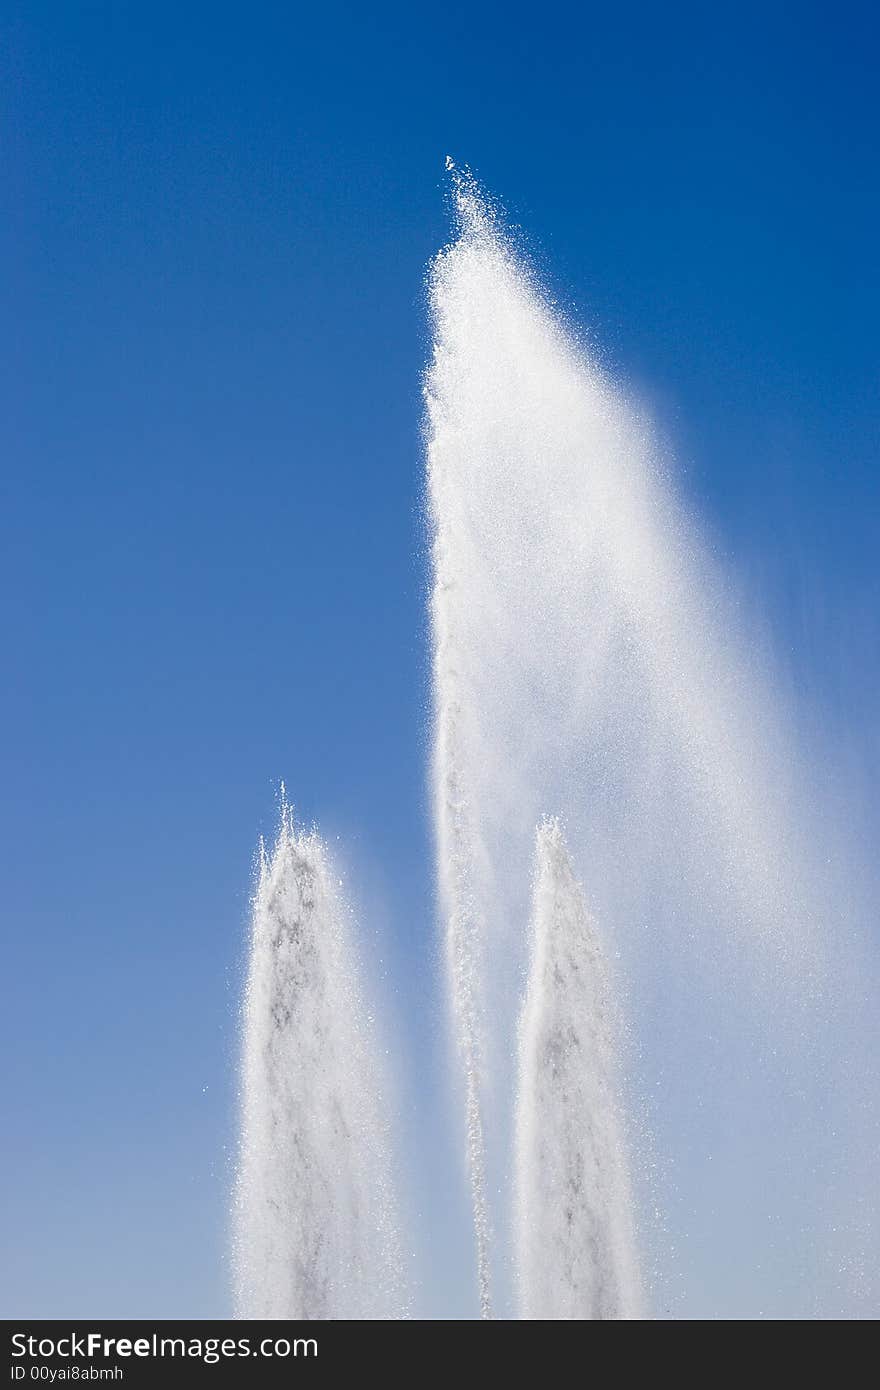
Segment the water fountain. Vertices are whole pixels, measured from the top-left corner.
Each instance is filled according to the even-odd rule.
[[[797,1316],[863,1305],[873,1206],[869,1159],[876,1122],[869,1096],[877,1062],[865,954],[859,941],[858,872],[820,799],[783,703],[671,478],[668,457],[644,412],[604,369],[595,350],[555,307],[492,202],[470,177],[451,166],[456,237],[434,260],[428,282],[434,347],[426,376],[427,507],[433,575],[433,784],[439,888],[463,1091],[482,1309],[515,1307],[509,1199],[517,1082],[516,1023],[526,976],[533,829],[549,811],[563,816],[572,857],[586,874],[602,947],[620,990],[620,1093],[633,1135],[633,1200],[650,1309],[662,1316]]]
[[[520,1317],[532,1320],[632,1320],[641,1316],[641,1296],[624,1117],[621,1111],[616,1063],[618,1024],[611,981],[601,942],[572,868],[559,820],[547,817],[536,834],[529,976],[520,1021],[515,1126],[514,1237]]]
[[[278,838],[270,855],[261,848],[259,875],[253,906],[250,964],[244,1011],[241,1151],[234,1209],[236,1304],[239,1317],[285,1319],[377,1319],[406,1317],[381,1055],[363,997],[350,919],[326,846],[315,832],[298,832],[289,806],[283,801]]]
[[[870,1316],[876,1293],[876,972],[858,866],[824,805],[771,673],[757,655],[675,485],[649,420],[550,301],[493,205],[469,176],[451,167],[457,236],[435,259],[428,280],[434,344],[426,379],[426,511],[431,540],[433,688],[432,778],[439,903],[461,1080],[480,1314],[536,1318]],[[286,809],[277,845],[260,865],[245,1016],[241,1156],[235,1208],[239,1314],[246,1317],[399,1317],[405,1314],[380,1060],[364,1003],[350,923],[319,837],[296,830]]]

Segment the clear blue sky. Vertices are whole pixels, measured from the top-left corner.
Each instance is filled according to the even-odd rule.
[[[1,1026],[11,1059],[1,1121],[11,1249],[0,1283],[4,1315],[225,1315],[225,1225],[234,1104],[235,1012],[256,835],[273,827],[277,779],[284,777],[298,810],[343,837],[395,996],[404,1075],[403,1122],[429,1259],[431,1303],[455,1315],[471,1307],[470,1233],[455,1164],[459,1135],[446,1136],[424,771],[424,571],[420,529],[420,374],[427,348],[422,281],[427,260],[448,234],[442,159],[450,151],[503,199],[562,303],[593,331],[614,369],[652,402],[721,561],[743,586],[809,718],[826,728],[860,802],[861,834],[877,836],[878,525],[877,16],[866,5],[441,5],[13,4],[0,35],[3,464],[0,557],[5,678],[0,691],[5,992]]]

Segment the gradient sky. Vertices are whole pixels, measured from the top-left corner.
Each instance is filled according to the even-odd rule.
[[[2,1023],[7,1079],[2,1117],[8,1254],[2,1263],[0,1311],[7,1316],[223,1316],[229,1311],[225,1220],[234,1130],[236,1015],[255,844],[273,828],[280,777],[301,814],[338,836],[393,1003],[390,1033],[401,1074],[401,1122],[429,1310],[466,1316],[474,1302],[468,1215],[447,1113],[442,1005],[438,995],[425,780],[425,575],[420,520],[420,375],[428,347],[422,283],[427,260],[449,235],[443,156],[467,163],[504,202],[561,304],[592,332],[612,369],[651,405],[676,455],[681,485],[797,698],[801,718],[828,746],[828,774],[845,784],[856,834],[876,841],[878,809],[878,370],[876,12],[869,5],[445,5],[441,7],[13,3],[5,8],[0,46],[3,308],[2,616],[6,674],[0,693],[5,990]]]

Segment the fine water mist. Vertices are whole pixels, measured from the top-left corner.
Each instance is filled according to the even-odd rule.
[[[457,237],[435,260],[428,280],[434,343],[426,379],[427,507],[432,546],[433,786],[439,890],[464,1102],[463,1134],[473,1197],[479,1295],[484,1316],[514,1307],[512,1191],[517,1021],[526,980],[534,828],[548,812],[563,817],[575,875],[587,884],[601,951],[619,987],[621,1105],[633,1143],[633,1214],[646,1286],[646,1314],[659,1317],[855,1317],[872,1305],[876,1251],[873,1182],[876,1074],[865,911],[843,828],[826,814],[793,725],[675,488],[650,423],[555,308],[513,243],[500,214],[469,177],[452,170]],[[539,1182],[534,1164],[520,1169],[519,1202],[524,1181]],[[584,1016],[585,1037],[602,1023]]]
[[[277,840],[270,855],[261,850],[258,882],[254,899],[250,961],[244,1011],[241,1146],[233,1216],[236,1309],[238,1317],[278,1319],[398,1319],[408,1316],[403,1286],[382,1058],[362,993],[350,912],[344,904],[325,844],[315,832],[297,832],[290,808],[284,802]]]

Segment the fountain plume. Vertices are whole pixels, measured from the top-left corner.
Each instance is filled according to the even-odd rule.
[[[381,1055],[363,997],[348,912],[325,845],[316,832],[298,832],[289,806],[284,801],[277,840],[271,854],[261,848],[258,883],[254,897],[249,971],[244,1008],[241,1147],[234,1208],[237,1316],[252,1319],[376,1319],[406,1317]]]
[[[621,1041],[627,1117],[640,1117],[631,1157],[646,1307],[705,1312],[709,1272],[699,1264],[708,1249],[724,1249],[727,1257],[712,1271],[714,1315],[748,1316],[755,1300],[755,1265],[777,1271],[761,1301],[778,1314],[864,1305],[861,1276],[840,1273],[844,1263],[829,1254],[844,1227],[864,1233],[847,1270],[870,1267],[876,1232],[868,1153],[877,1138],[868,1077],[876,1082],[876,1026],[867,981],[876,978],[876,963],[866,955],[870,911],[845,834],[826,811],[773,672],[759,654],[671,476],[668,457],[643,409],[610,377],[597,352],[565,319],[519,252],[500,212],[465,171],[450,167],[456,227],[452,243],[433,262],[428,283],[434,348],[426,375],[426,494],[433,581],[433,795],[440,899],[453,1015],[463,1073],[465,1132],[483,1312],[505,1310],[516,1065],[511,1046],[526,964],[533,830],[545,807],[559,808],[575,862],[589,864],[591,897],[631,1024]],[[847,1143],[827,1144],[828,1114]],[[754,1174],[783,1174],[772,1193]],[[792,1270],[816,1270],[808,1292]]]
[[[520,1317],[535,1320],[576,1319],[607,1320],[638,1318],[641,1304],[628,1159],[617,1084],[616,1022],[609,976],[599,936],[573,872],[559,821],[549,817],[537,828],[531,928],[531,961],[519,1029],[519,1057],[515,1136],[515,1207],[514,1232]]]

